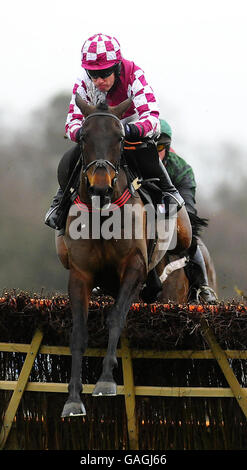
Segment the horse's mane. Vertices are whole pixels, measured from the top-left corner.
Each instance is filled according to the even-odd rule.
[[[97,105],[97,107],[96,105],[97,110],[102,111],[107,111],[108,109],[108,105],[105,99],[104,101],[100,101]]]

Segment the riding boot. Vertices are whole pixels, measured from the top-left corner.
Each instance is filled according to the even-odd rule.
[[[190,258],[188,269],[189,269],[189,278],[190,282],[194,295],[192,297],[192,301],[201,302],[210,304],[214,304],[218,302],[217,296],[213,289],[208,285],[208,279],[205,262],[200,248],[197,244],[196,252]]]
[[[148,142],[146,148],[142,148],[138,151],[134,151],[131,157],[128,161],[131,166],[133,160],[135,160],[138,168],[144,181],[143,182],[143,186],[145,186],[145,180],[156,179],[155,184],[161,192],[161,197],[158,197],[158,203],[164,205],[165,215],[167,216],[172,212],[179,211],[184,204],[184,201],[178,190],[174,186],[166,169],[159,157],[156,146],[153,142]]]
[[[45,218],[45,224],[54,229],[58,230],[63,229],[65,225],[66,218],[65,210],[66,212],[67,208],[64,208],[64,217],[61,218],[61,203],[64,193],[60,186],[57,192],[53,199],[51,206],[47,212]],[[60,222],[62,218],[63,222]]]
[[[158,186],[159,186],[162,192],[162,204],[164,204],[166,212],[166,216],[174,213],[174,210],[179,211],[185,203],[182,197],[179,192],[173,184],[167,171],[160,159],[159,161],[159,167],[160,171],[159,180]]]

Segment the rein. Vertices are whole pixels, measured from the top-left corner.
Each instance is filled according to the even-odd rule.
[[[101,111],[97,111],[99,112],[92,113],[85,118],[83,125],[84,126],[86,122],[87,121],[91,118],[97,116],[105,116],[113,118],[119,123],[121,128],[123,129],[123,134],[124,132],[124,128],[122,123],[119,118],[115,115],[111,113]]]

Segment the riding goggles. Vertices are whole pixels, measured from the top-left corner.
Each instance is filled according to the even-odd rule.
[[[100,78],[104,79],[108,77],[113,73],[115,72],[116,68],[115,64],[114,66],[111,67],[106,69],[98,70],[89,70],[87,69],[86,71],[88,75],[91,79],[95,79]]]
[[[165,144],[157,144],[157,148],[158,152],[164,151],[163,150],[167,147],[166,146]]]

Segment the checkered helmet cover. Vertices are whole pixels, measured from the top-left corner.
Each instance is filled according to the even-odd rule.
[[[101,33],[100,34],[96,34],[85,41],[82,47],[81,53],[82,59],[81,64],[84,69],[93,70],[99,70],[109,68],[122,61],[122,57],[120,49],[120,45],[117,39],[111,36],[105,35]]]

